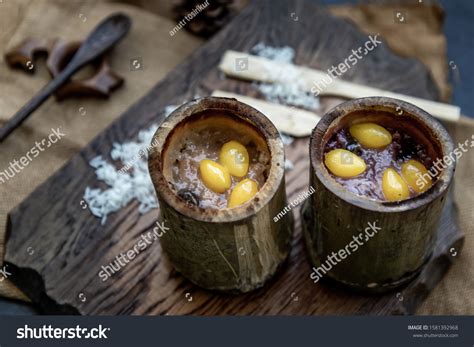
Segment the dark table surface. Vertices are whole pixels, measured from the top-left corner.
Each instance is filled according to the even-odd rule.
[[[453,87],[453,98],[452,103],[461,107],[462,114],[474,118],[474,102],[473,98],[474,76],[474,67],[471,63],[474,59],[474,1],[470,0],[439,0],[446,13],[444,31],[447,39],[448,47],[448,61],[450,73],[450,81]],[[23,315],[36,314],[40,313],[32,305],[8,299],[0,298],[0,314],[13,315]],[[353,0],[349,1],[345,0],[322,0],[314,2],[330,5],[335,4],[359,3],[361,1]]]

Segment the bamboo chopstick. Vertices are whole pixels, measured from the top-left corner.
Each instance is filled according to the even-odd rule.
[[[229,50],[225,52],[218,68],[229,76],[247,80],[257,81],[271,83],[281,82],[282,83],[288,83],[285,76],[284,70],[291,69],[296,72],[296,77],[299,83],[306,92],[313,92],[315,83],[323,84],[323,78],[327,78],[327,74],[322,71],[301,66],[269,60],[269,59],[248,54]],[[370,96],[381,96],[399,99],[409,102],[423,109],[435,117],[442,120],[455,122],[459,120],[460,116],[460,108],[456,106],[401,94],[390,92],[380,89],[338,79],[332,79],[330,83],[325,83],[324,88],[321,88],[320,95],[334,95],[349,98],[360,98]],[[245,66],[238,66],[237,62],[243,59],[245,60]]]
[[[217,90],[212,93],[212,96],[234,98],[253,107],[261,112],[269,118],[272,123],[276,126],[278,130],[287,134],[297,137],[309,136],[312,130],[319,121],[321,117],[311,112],[304,110],[283,105],[272,103],[262,100],[242,95]]]

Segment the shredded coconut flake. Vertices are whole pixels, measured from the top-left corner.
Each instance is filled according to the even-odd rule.
[[[102,156],[98,156],[92,159],[89,164],[95,169],[97,179],[107,184],[109,188],[102,190],[98,188],[86,187],[84,194],[84,199],[93,215],[101,219],[101,225],[105,224],[109,214],[115,212],[129,204],[132,200],[136,200],[140,203],[139,208],[139,213],[144,214],[154,208],[158,207],[155,191],[148,172],[147,160],[150,147],[150,143],[158,125],[154,125],[148,129],[140,131],[136,142],[118,143],[113,143],[113,147],[110,153],[111,159],[122,162],[122,166],[118,168],[113,164],[105,160]]]
[[[272,60],[284,63],[292,63],[295,55],[294,49],[289,46],[278,47],[266,46],[264,43],[260,42],[251,49],[251,53],[255,54],[262,57]]]
[[[295,66],[291,65],[286,69],[281,69],[281,71],[273,71],[269,69],[265,72],[274,79],[280,81],[277,83],[252,83],[265,97],[269,102],[280,103],[302,107],[311,110],[317,110],[320,106],[319,99],[311,93],[304,90],[304,86],[298,70]],[[288,46],[278,47],[267,46],[263,43],[259,43],[251,49],[252,54],[283,63],[293,64],[295,54],[294,49]]]
[[[284,165],[285,169],[286,170],[290,171],[294,169],[294,165],[293,162],[288,159],[285,159]]]
[[[164,112],[165,117],[168,117],[175,109],[179,107],[178,105],[169,105],[165,107]]]
[[[149,176],[147,160],[149,151],[155,144],[151,142],[152,138],[158,127],[156,124],[147,129],[140,131],[135,142],[117,143],[113,143],[112,149],[110,153],[110,158],[115,161],[119,161],[123,164],[117,168],[115,164],[110,163],[101,156],[97,156],[90,161],[90,166],[94,168],[98,180],[103,182],[110,187],[104,190],[97,188],[86,187],[84,194],[84,199],[93,215],[101,219],[101,225],[105,224],[109,214],[117,211],[129,204],[132,200],[136,200],[140,203],[139,208],[139,213],[144,214],[154,208],[158,208],[158,204],[153,185]],[[167,117],[180,105],[169,105],[164,108],[164,116]]]
[[[282,139],[283,144],[286,145],[291,145],[289,144],[293,143],[294,139],[293,137],[283,133],[280,133],[280,135]]]

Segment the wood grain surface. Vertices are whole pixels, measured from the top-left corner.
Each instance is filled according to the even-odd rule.
[[[98,276],[101,266],[109,263],[119,254],[133,247],[143,233],[151,231],[159,214],[156,209],[142,216],[138,212],[138,203],[133,202],[119,212],[109,216],[105,226],[80,205],[85,186],[97,186],[94,170],[87,164],[94,156],[109,154],[113,143],[134,140],[139,131],[161,121],[164,116],[164,107],[171,104],[179,104],[198,95],[208,95],[216,89],[259,97],[254,88],[247,82],[225,79],[216,69],[223,52],[228,49],[247,51],[260,41],[273,46],[289,45],[296,49],[296,63],[324,70],[342,61],[369,38],[349,22],[332,17],[323,9],[303,1],[256,1],[244,10],[235,20],[170,74],[79,153],[65,166],[38,188],[9,214],[5,260],[13,281],[46,313],[104,314],[235,315],[254,315],[375,314],[412,313],[443,275],[451,263],[449,248],[456,242],[458,253],[463,237],[457,228],[455,209],[447,210],[441,226],[442,231],[435,255],[419,277],[405,288],[383,295],[360,295],[329,283],[314,284],[309,277],[311,269],[305,254],[298,208],[294,211],[296,217],[290,258],[277,276],[261,289],[244,295],[232,296],[203,290],[193,285],[172,269],[158,242],[152,244],[119,272],[104,282]],[[438,93],[425,67],[417,61],[398,57],[383,44],[361,60],[345,74],[342,78],[380,88],[433,100],[438,100]],[[308,188],[309,163],[308,154],[308,138],[296,140],[284,150],[296,167],[285,175],[289,201]],[[325,98],[322,102],[323,112],[341,100]],[[165,32],[156,35],[169,35]]]

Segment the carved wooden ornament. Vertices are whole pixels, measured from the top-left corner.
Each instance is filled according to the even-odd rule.
[[[5,54],[5,60],[10,67],[17,67],[27,72],[33,73],[35,69],[35,58],[42,54],[47,56],[46,65],[52,77],[55,78],[67,65],[80,46],[82,42],[66,42],[60,39],[49,40],[28,38],[12,49]],[[106,54],[93,63],[95,71],[93,75],[87,78],[81,79],[72,79],[62,87],[55,93],[56,99],[61,100],[70,97],[85,96],[108,97],[112,91],[122,85],[124,79],[112,71],[107,59]]]

